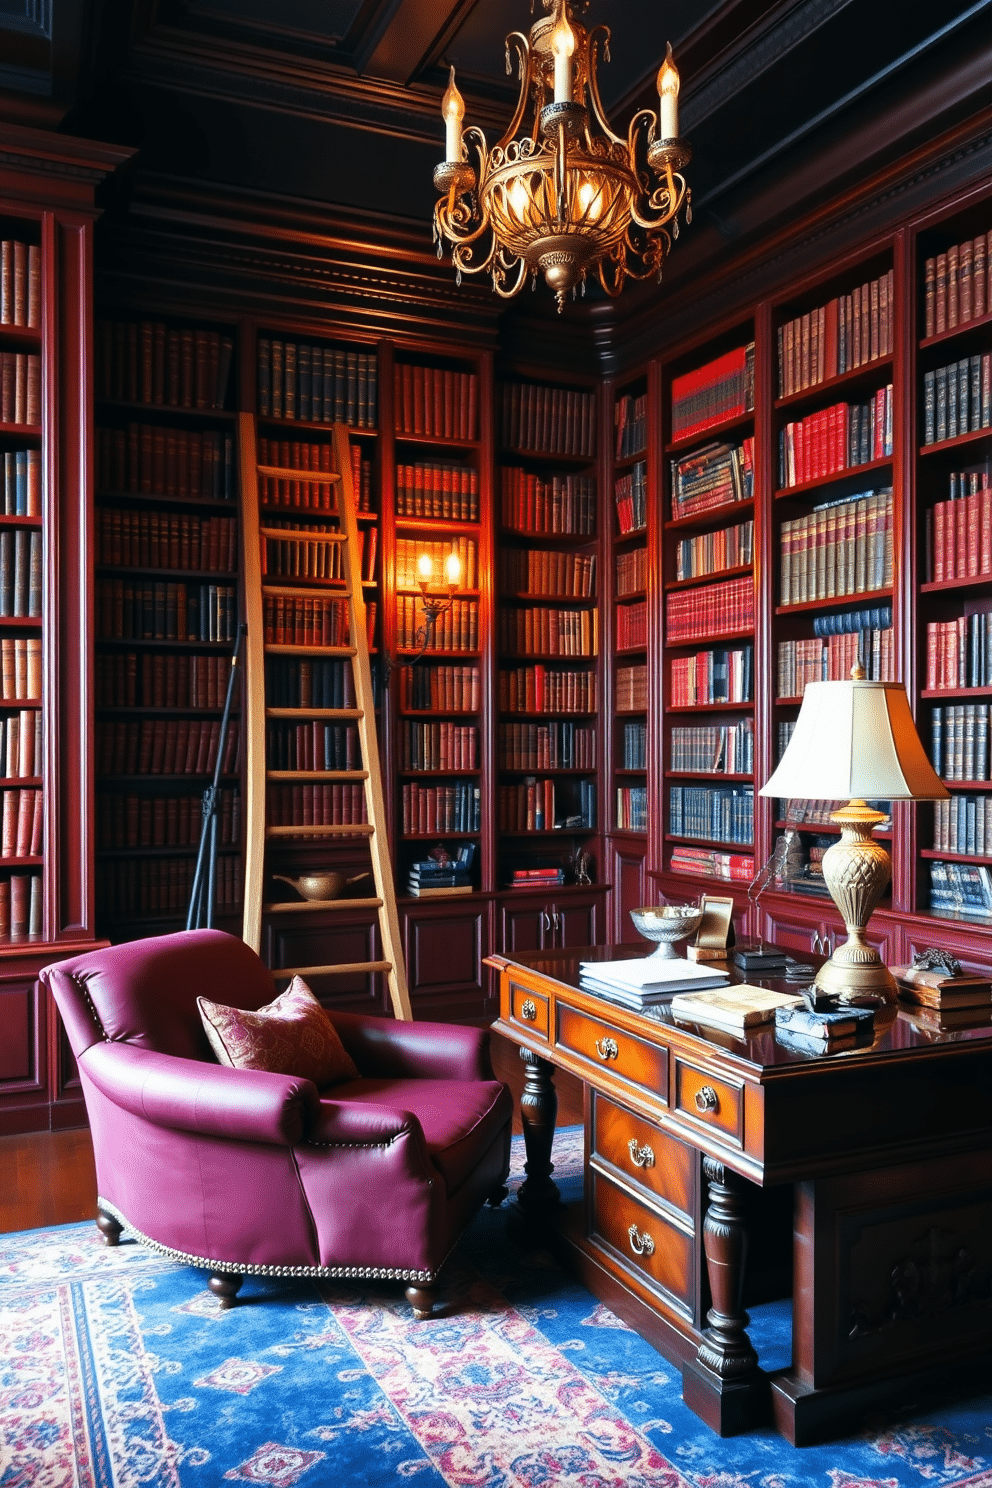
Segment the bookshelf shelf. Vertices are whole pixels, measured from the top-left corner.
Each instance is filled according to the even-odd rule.
[[[97,398],[96,405],[98,417],[102,414],[122,413],[131,415],[152,416],[156,422],[163,419],[173,422],[193,421],[199,423],[213,423],[233,426],[236,416],[235,412],[223,408],[190,406]]]
[[[752,782],[754,778],[753,772],[736,773],[701,769],[690,770],[676,769],[669,768],[666,772],[666,778],[673,779],[688,780],[699,779],[735,782]]]
[[[890,587],[856,592],[840,596],[831,596],[813,600],[776,606],[774,611],[775,617],[806,613],[818,613],[823,610],[861,608],[892,600],[893,591]]]
[[[13,350],[20,349],[38,351],[42,344],[42,334],[40,328],[31,326],[2,323],[0,327],[0,347]]]
[[[753,563],[749,563],[724,569],[719,569],[703,574],[694,575],[685,579],[668,581],[663,586],[665,592],[679,591],[696,587],[704,583],[733,578],[753,573]]]
[[[753,429],[754,419],[753,411],[731,416],[713,423],[704,430],[670,441],[664,445],[664,454],[669,455],[685,454],[710,442],[728,440],[735,436],[744,436]]]
[[[729,702],[701,703],[687,705],[669,704],[667,711],[671,713],[682,714],[740,712],[754,712],[754,701]]]
[[[754,849],[751,842],[738,842],[728,838],[709,838],[675,834],[666,832],[664,840],[671,843],[723,850],[735,850],[742,853],[752,853]]]
[[[953,437],[920,446],[918,452],[921,458],[944,453],[992,439],[992,426],[987,426],[976,430],[971,430]]]
[[[704,530],[712,526],[718,527],[734,523],[737,518],[746,519],[754,512],[754,498],[746,498],[739,501],[725,502],[717,506],[705,507],[681,516],[667,518],[664,525],[666,532],[684,530]]]
[[[919,695],[921,699],[926,700],[943,701],[966,700],[984,697],[992,699],[992,685],[972,688],[952,688],[922,689]]]
[[[935,346],[940,346],[952,341],[961,341],[972,337],[985,343],[988,339],[985,333],[992,324],[992,310],[978,317],[972,317],[969,321],[963,322],[922,339],[918,343],[919,352],[924,352]]]
[[[702,647],[720,646],[724,643],[750,639],[754,630],[746,629],[723,630],[698,636],[681,638],[674,640],[669,639],[665,641],[666,651],[679,651],[689,649],[698,649]]]
[[[40,425],[23,423],[7,422],[0,422],[0,438],[15,440],[16,439],[24,439],[34,442],[40,442],[42,437],[42,429]]]
[[[810,385],[798,391],[776,399],[773,404],[774,411],[790,410],[824,402],[824,397],[836,391],[859,392],[877,386],[880,376],[885,373],[891,373],[894,363],[893,356],[887,355],[864,362],[846,372]]]
[[[865,477],[891,470],[893,462],[891,457],[884,457],[853,466],[794,485],[778,487],[774,494],[777,501],[789,498],[802,498],[806,493],[819,491],[826,487],[838,486],[841,482],[857,484],[863,482]]]

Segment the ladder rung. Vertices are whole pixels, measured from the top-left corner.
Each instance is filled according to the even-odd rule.
[[[330,910],[334,911],[368,909],[380,909],[384,901],[380,898],[355,898],[340,898],[332,900],[306,900],[287,902],[276,902],[263,904],[263,913],[297,913],[316,910],[325,911]]]
[[[356,707],[327,708],[323,707],[267,707],[265,711],[265,717],[277,719],[298,719],[328,720],[359,719],[364,717],[364,710]]]
[[[268,770],[265,777],[271,781],[353,782],[366,780],[370,777],[368,770],[313,770]]]
[[[314,598],[314,591],[312,587],[285,585],[281,583],[267,583],[262,585],[262,595],[277,597],[291,597]],[[340,597],[350,597],[350,589],[343,588],[340,592]],[[346,580],[339,580],[343,585]]]
[[[347,542],[347,534],[340,532],[320,532],[310,528],[272,528],[261,526],[259,530],[259,537],[280,541],[315,543],[342,544]]]
[[[369,972],[387,972],[392,970],[392,962],[383,960],[288,968],[276,968],[271,971],[274,978],[291,978],[298,976],[305,978],[320,975],[346,975]]]
[[[369,823],[350,824],[305,824],[273,825],[265,828],[265,838],[353,836],[372,837],[375,828]]]
[[[339,473],[308,470],[258,464],[257,469],[259,474],[283,479],[287,479],[325,484],[331,484],[339,482],[341,477]]]
[[[305,655],[317,660],[327,657],[354,657],[357,653],[356,648],[349,646],[326,646],[320,647],[297,645],[286,643],[265,643],[264,650],[266,654],[279,655]]]

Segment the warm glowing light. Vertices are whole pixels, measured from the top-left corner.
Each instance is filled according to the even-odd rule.
[[[579,188],[578,199],[581,213],[591,221],[596,221],[601,215],[603,208],[603,197],[598,183],[585,179]]]
[[[417,568],[418,582],[428,584],[433,577],[434,569],[433,561],[429,553],[424,552],[417,556]]]
[[[678,137],[678,99],[680,88],[680,77],[672,59],[671,43],[667,43],[666,56],[659,70],[657,82],[660,103],[659,118],[661,139],[674,139]]]
[[[551,45],[554,56],[554,99],[556,103],[572,101],[572,78],[571,59],[574,53],[576,42],[575,34],[568,21],[564,0],[562,0],[559,18],[551,37]]]
[[[520,223],[526,222],[526,216],[530,198],[523,178],[517,175],[507,195],[509,207]]]
[[[455,68],[451,66],[448,86],[443,96],[441,109],[446,127],[446,161],[461,161],[462,149],[461,127],[465,112],[464,100],[455,83]]]
[[[453,551],[447,555],[445,562],[445,568],[446,580],[449,586],[453,588],[457,586],[459,582],[461,573],[461,562],[458,554]]]

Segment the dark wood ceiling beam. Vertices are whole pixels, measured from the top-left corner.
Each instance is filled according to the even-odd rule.
[[[474,7],[476,0],[385,0],[379,24],[364,52],[357,53],[354,60],[359,71],[368,77],[385,79],[398,84],[407,84],[419,76],[424,67],[436,59],[441,38],[450,37]]]

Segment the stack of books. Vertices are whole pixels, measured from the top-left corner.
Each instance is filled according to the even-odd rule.
[[[978,1026],[992,1018],[992,980],[988,976],[963,974],[952,976],[942,969],[907,966],[891,968],[897,982],[899,1001],[919,1026],[937,1031],[966,1026]]]
[[[511,888],[544,888],[565,884],[565,871],[563,867],[535,867],[520,867],[511,871],[507,886]]]
[[[775,1039],[785,1047],[801,1052],[816,1054],[839,1052],[843,1049],[855,1047],[858,1035],[869,1032],[874,1026],[874,1010],[870,1007],[847,1006],[822,1010],[814,1010],[800,1004],[792,1007],[783,1006],[775,1011]]]
[[[472,843],[461,845],[455,857],[431,856],[410,865],[407,888],[413,897],[437,897],[454,896],[472,892],[471,871],[475,848]]]
[[[773,1021],[779,1008],[794,1007],[802,1001],[797,994],[780,993],[768,989],[743,983],[722,990],[685,992],[672,997],[671,1012],[676,1019],[714,1027],[741,1037]],[[710,971],[709,967],[699,969]]]
[[[729,980],[729,973],[713,967],[676,959],[664,959],[652,955],[636,959],[580,963],[580,988],[637,1010],[666,1001],[685,989],[717,988],[725,986]]]

